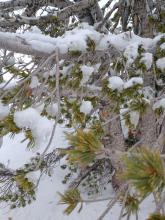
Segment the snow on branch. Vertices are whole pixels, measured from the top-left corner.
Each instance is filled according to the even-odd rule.
[[[64,0],[66,1],[62,0],[10,0],[8,1],[4,1],[0,2],[0,8],[1,10],[5,10],[6,9],[10,11],[11,10],[13,10],[13,8],[23,8],[27,6],[27,5],[31,5],[31,6],[35,5],[39,5],[41,7],[45,5],[47,5],[56,7],[60,8],[65,7],[72,4],[69,0]]]
[[[49,37],[37,32],[27,32],[20,34],[18,33],[0,32],[0,48],[18,53],[38,56],[40,57],[49,55],[56,50],[57,46],[59,48],[60,56],[68,54],[69,51],[75,51],[86,52],[88,47],[88,39],[90,39],[94,42],[95,46],[95,52],[100,51],[107,51],[109,48],[109,54],[114,53],[110,46],[112,46],[118,51],[122,52],[135,43],[135,40],[137,45],[143,45],[145,49],[150,49],[159,41],[161,37],[153,39],[148,39],[142,38],[132,33],[131,38],[127,32],[117,35],[113,34],[109,34],[105,35],[98,32],[91,26],[85,23],[81,24],[81,25],[70,31],[68,31],[62,36],[55,38]],[[127,58],[132,57],[131,53],[133,53],[132,49],[127,51]]]

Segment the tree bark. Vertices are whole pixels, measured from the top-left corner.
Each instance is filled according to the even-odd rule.
[[[149,22],[148,17],[148,13],[147,6],[148,8],[147,1],[145,0],[134,0],[134,3],[132,7],[132,11],[133,25],[134,33],[143,37],[148,37],[152,38],[153,36],[153,29],[152,25]]]
[[[137,130],[140,131],[141,136],[140,134],[141,143],[139,144],[146,146],[153,147],[154,144],[157,138],[156,135],[156,117],[154,111],[153,111],[151,106],[148,106],[145,112],[141,117],[139,122]]]

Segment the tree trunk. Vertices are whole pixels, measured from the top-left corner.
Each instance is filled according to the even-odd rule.
[[[151,24],[149,23],[148,16],[148,9],[149,5],[147,5],[147,1],[145,0],[134,0],[134,3],[132,7],[132,11],[133,25],[134,33],[143,37],[148,37],[152,38],[153,36],[153,28]]]
[[[116,113],[112,112],[112,111],[114,107],[113,105],[107,105],[102,109],[100,111],[100,117],[102,122],[105,122],[104,130],[105,134],[105,136],[103,140],[104,147],[107,149],[108,153],[110,156],[111,163],[115,170],[115,172],[113,176],[112,177],[112,185],[115,190],[119,189],[122,185],[123,183],[118,177],[118,173],[121,173],[123,169],[123,164],[121,160],[122,152],[126,151],[125,150],[125,143],[123,134],[121,126],[119,113]]]
[[[148,107],[145,112],[141,117],[139,122],[137,130],[139,130],[141,135],[140,140],[141,140],[140,144],[146,146],[153,147],[153,146],[155,142],[157,137],[156,136],[156,117],[154,112],[151,107],[152,106],[148,106]]]

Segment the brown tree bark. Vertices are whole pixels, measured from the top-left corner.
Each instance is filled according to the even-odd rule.
[[[134,33],[141,36],[146,37],[148,37],[152,38],[153,36],[153,26],[150,24],[148,19],[147,2],[146,0],[135,0],[134,3],[134,5],[132,7],[132,13],[133,23]]]

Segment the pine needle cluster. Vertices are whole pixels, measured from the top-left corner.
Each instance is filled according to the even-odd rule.
[[[79,209],[78,212],[80,212],[82,208],[82,201],[80,193],[78,189],[70,189],[68,190],[63,194],[59,193],[59,194],[61,198],[59,203],[62,204],[66,204],[68,205],[66,209],[65,208],[64,213],[68,215],[75,209],[79,202],[81,204]]]
[[[131,195],[130,193],[127,197],[125,204],[125,211],[126,211],[125,215],[137,214],[139,209],[139,206],[140,202],[136,195]]]
[[[74,164],[78,165],[82,167],[89,165],[96,157],[101,151],[103,149],[103,145],[102,144],[93,131],[89,130],[90,131],[84,131],[80,129],[78,129],[75,134],[66,134],[66,137],[70,145],[73,146],[73,149],[67,151],[69,161]]]
[[[150,217],[146,220],[165,220],[165,216],[160,214],[154,214],[150,215]]]
[[[165,172],[163,162],[161,158],[160,153],[156,150],[144,147],[141,147],[130,152],[130,154],[125,157],[124,156],[124,161],[126,168],[125,172],[122,176],[127,180],[131,182],[135,189],[139,192],[141,197],[144,198],[153,192],[157,193],[161,193],[163,190],[165,186]]]

